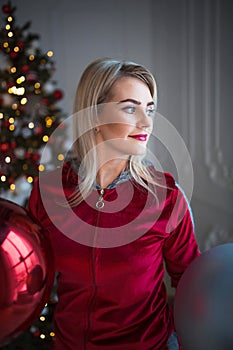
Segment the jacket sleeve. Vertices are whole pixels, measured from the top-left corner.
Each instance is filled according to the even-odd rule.
[[[167,226],[168,237],[165,239],[165,243],[163,249],[164,258],[166,266],[167,271],[171,278],[171,285],[176,288],[181,277],[185,270],[188,266],[194,259],[200,255],[200,253],[194,232],[194,225],[191,210],[183,193],[176,185],[173,190],[171,202],[171,214]]]

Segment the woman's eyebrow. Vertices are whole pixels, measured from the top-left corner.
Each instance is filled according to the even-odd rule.
[[[134,99],[128,98],[130,99],[125,99],[118,102],[118,104],[126,102],[130,102],[134,104],[139,105],[142,103]],[[152,101],[148,103],[147,102],[147,106],[152,105],[154,105],[154,102]]]

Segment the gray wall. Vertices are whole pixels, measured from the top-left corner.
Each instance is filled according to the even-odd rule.
[[[174,125],[184,140],[191,155],[194,173],[194,189],[191,203],[195,218],[197,238],[203,250],[218,244],[233,240],[233,167],[232,136],[233,126],[232,109],[233,105],[232,90],[233,72],[232,68],[233,56],[232,38],[233,26],[233,0],[117,0],[88,0],[84,1],[76,0],[42,0],[38,1],[24,0],[17,0],[17,20],[23,24],[27,19],[32,21],[31,30],[41,34],[40,45],[46,50],[53,50],[57,68],[55,75],[59,85],[66,92],[62,105],[64,112],[71,113],[75,88],[81,73],[87,64],[97,57],[108,56],[134,60],[143,64],[153,71],[157,81],[159,90],[159,112]],[[164,170],[172,171],[170,162],[164,165]],[[164,159],[162,150],[159,156]]]

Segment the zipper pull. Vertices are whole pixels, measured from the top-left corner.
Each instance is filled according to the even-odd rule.
[[[102,209],[104,206],[103,197],[104,193],[104,189],[101,189],[100,191],[100,195],[97,202],[96,203],[96,208],[98,209]]]

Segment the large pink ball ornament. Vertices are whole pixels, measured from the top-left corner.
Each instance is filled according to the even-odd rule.
[[[0,347],[8,343],[29,327],[39,315],[47,302],[53,286],[54,279],[54,275],[52,251],[49,242],[38,225],[30,218],[26,209],[10,201],[0,198]]]
[[[180,338],[183,350],[233,350],[233,242],[215,247],[205,252],[192,263],[187,269],[181,279],[176,292],[174,304],[174,315],[177,332]]]

